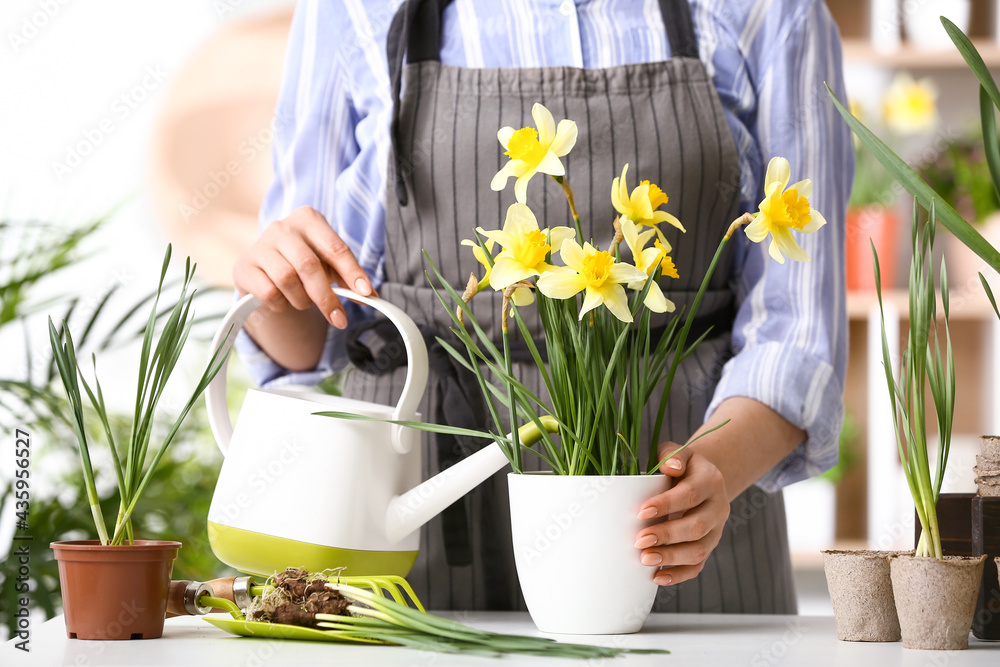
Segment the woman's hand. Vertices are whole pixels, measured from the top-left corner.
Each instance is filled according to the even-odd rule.
[[[320,359],[330,323],[341,330],[348,325],[343,305],[331,288],[331,282],[349,288],[364,296],[374,293],[370,280],[347,245],[332,229],[325,218],[311,207],[300,207],[287,217],[270,224],[256,241],[236,262],[233,269],[234,284],[241,294],[251,293],[260,299],[264,307],[246,322],[245,330],[268,356],[281,366],[292,371],[305,371],[316,367]]]
[[[730,505],[723,474],[710,460],[688,447],[663,463],[660,470],[664,474],[677,480],[671,489],[648,500],[641,508],[638,517],[643,520],[663,517],[667,519],[639,531],[635,545],[639,549],[641,562],[646,565],[671,566],[657,571],[653,580],[660,585],[676,584],[696,577],[702,570],[709,556],[720,541],[723,529],[730,512]],[[660,444],[659,453],[661,459],[681,447],[674,442]]]
[[[284,312],[290,307],[303,312],[315,305],[326,320],[335,327],[343,329],[347,324],[343,306],[329,285],[335,283],[366,296],[373,292],[370,281],[345,242],[336,234],[322,215],[310,207],[300,207],[285,218],[269,225],[253,245],[239,257],[233,268],[234,283],[240,292],[255,294],[271,312]]]

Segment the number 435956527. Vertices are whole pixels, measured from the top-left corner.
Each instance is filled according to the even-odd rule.
[[[20,531],[27,530],[30,496],[30,485],[29,481],[30,475],[29,465],[30,461],[30,434],[26,431],[19,428],[16,433],[15,463],[16,467],[14,484],[15,488],[17,527]]]

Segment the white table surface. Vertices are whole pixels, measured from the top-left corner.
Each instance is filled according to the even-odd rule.
[[[581,663],[589,665],[658,665],[735,667],[812,666],[949,667],[1000,665],[1000,642],[983,642],[970,637],[970,650],[952,652],[907,650],[899,643],[854,643],[837,641],[833,617],[653,614],[640,634],[612,636],[554,636],[565,641],[638,648],[666,648],[671,655],[638,655]],[[564,659],[518,656],[496,659],[422,652],[401,647],[350,645],[233,637],[196,616],[167,619],[162,639],[108,642],[68,640],[61,615],[32,630],[30,655],[14,649],[12,640],[0,647],[0,666],[75,666],[120,665],[124,666],[163,665],[190,667],[276,667],[282,665],[374,665],[414,667],[460,665],[547,665],[557,667],[573,663]],[[526,613],[459,612],[442,614],[465,623],[493,631],[522,634],[538,634]]]

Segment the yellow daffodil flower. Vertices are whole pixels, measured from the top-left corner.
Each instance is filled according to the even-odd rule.
[[[662,222],[666,222],[684,232],[684,227],[676,217],[665,211],[655,210],[668,202],[668,197],[658,186],[647,181],[643,181],[629,194],[626,176],[629,165],[625,164],[620,178],[616,177],[613,181],[611,197],[613,206],[623,219],[628,219],[640,226],[654,226]],[[661,234],[658,235],[665,241]]]
[[[488,240],[484,242],[485,248],[475,241],[466,239],[461,241],[461,245],[467,246],[471,247],[475,258],[485,269],[485,274],[480,283],[479,289],[482,289],[489,281],[493,266],[488,257],[492,255],[493,248],[495,244],[493,240]]]
[[[644,273],[646,278],[628,283],[627,287],[632,290],[641,291],[644,287],[646,280],[651,277],[665,259],[669,261],[673,277],[677,277],[676,270],[673,266],[673,262],[667,257],[665,248],[657,238],[653,246],[645,246],[656,233],[653,229],[640,233],[637,225],[630,220],[625,219],[620,223],[623,236],[626,243],[632,252],[635,267]],[[655,313],[673,312],[676,308],[674,303],[665,297],[659,284],[653,280],[644,300],[644,305]]]
[[[527,288],[520,287],[515,289],[511,298],[511,299],[515,306],[523,307],[532,304],[534,301],[534,294],[532,290]],[[511,313],[511,317],[513,317],[513,313]]]
[[[937,92],[932,82],[928,79],[915,80],[906,73],[900,73],[892,82],[883,100],[883,117],[888,127],[895,132],[905,135],[917,134],[933,130],[938,123],[937,100]]]
[[[647,279],[645,272],[627,263],[614,261],[614,257],[609,252],[599,250],[588,243],[582,247],[572,238],[565,238],[560,248],[560,255],[566,267],[553,267],[538,277],[537,288],[549,298],[568,299],[586,289],[585,297],[579,315],[580,320],[588,312],[603,303],[618,319],[627,322],[633,322],[623,285]]]
[[[858,119],[862,119],[864,110],[860,102],[852,98],[849,102],[849,110],[852,115]]]
[[[557,126],[550,111],[538,102],[532,106],[532,116],[538,129],[527,127],[516,130],[510,126],[499,129],[497,136],[510,159],[492,179],[491,188],[495,191],[503,190],[511,176],[517,179],[514,188],[516,201],[522,204],[526,203],[526,188],[531,177],[539,172],[554,176],[564,176],[565,170],[560,158],[568,154],[575,144],[578,136],[578,129],[575,122],[564,119]]]
[[[477,293],[488,285],[492,273],[493,265],[488,258],[492,253],[495,241],[489,240],[484,242],[485,249],[478,243],[469,239],[460,241],[462,245],[471,247],[475,258],[485,268],[485,275],[468,293],[467,302]],[[513,293],[512,300],[516,306],[527,306],[534,302],[534,295],[532,290],[525,288],[518,288]]]
[[[803,233],[813,233],[827,223],[820,213],[812,209],[808,200],[812,194],[812,182],[807,179],[798,182],[785,189],[790,177],[790,164],[785,158],[775,157],[770,160],[765,177],[765,197],[754,220],[746,228],[745,232],[752,241],[758,243],[764,240],[769,233],[772,238],[768,253],[779,263],[784,263],[784,256],[796,261],[809,261],[809,256],[798,244],[792,234],[793,229]]]
[[[559,247],[563,240],[574,236],[575,232],[567,227],[556,227],[550,230],[540,230],[535,216],[525,204],[515,203],[508,208],[504,224],[502,229],[488,231],[477,227],[479,233],[491,241],[499,244],[502,250],[495,259],[489,278],[489,283],[495,290],[502,290],[515,283],[540,274],[551,266],[546,260],[553,248]],[[480,261],[486,260],[485,254]]]
[[[670,277],[675,279],[679,279],[679,274],[675,265],[671,257],[667,256],[664,256],[661,262],[661,275]],[[654,245],[659,246],[659,240],[657,240]]]

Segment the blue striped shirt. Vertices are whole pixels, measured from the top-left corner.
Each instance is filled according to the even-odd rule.
[[[853,149],[850,134],[826,96],[824,81],[844,100],[839,33],[822,0],[691,0],[701,58],[715,84],[737,146],[742,169],[741,198],[743,210],[754,211],[762,196],[764,168],[773,155],[790,159],[793,181],[810,177],[814,183],[813,205],[830,223],[818,233],[798,238],[813,261],[776,263],[767,257],[767,242],[756,246],[739,234],[733,280],[739,305],[733,332],[733,358],[726,364],[707,416],[727,397],[746,396],[764,403],[809,434],[807,440],[757,484],[769,491],[822,472],[837,463],[847,354],[844,260],[845,210],[853,175]],[[275,178],[259,214],[262,227],[305,204],[321,212],[349,245],[377,287],[384,277],[385,208],[391,102],[385,47],[387,30],[400,0],[302,0],[295,13],[276,116],[274,146]],[[455,0],[445,11],[441,57],[444,64],[474,68],[567,66],[595,69],[671,57],[657,0]],[[314,384],[346,365],[341,335],[331,326],[320,365],[311,372],[290,373],[264,356],[244,334],[237,347],[260,385]],[[349,318],[362,315],[346,304]]]

